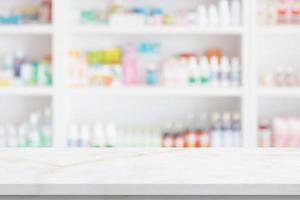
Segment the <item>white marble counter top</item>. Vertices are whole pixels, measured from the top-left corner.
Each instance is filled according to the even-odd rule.
[[[1,149],[0,154],[0,195],[58,195],[62,194],[71,195],[159,195],[165,194],[170,195],[224,195],[228,194],[232,195],[247,194],[257,195],[264,194],[279,194],[284,195],[289,194],[300,195],[300,150],[272,149],[199,149],[82,149]]]

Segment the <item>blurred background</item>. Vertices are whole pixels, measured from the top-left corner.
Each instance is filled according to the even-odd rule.
[[[0,0],[0,147],[154,147],[218,148],[243,147],[300,147],[300,117],[299,113],[300,83],[299,59],[300,41],[300,0],[101,0]]]

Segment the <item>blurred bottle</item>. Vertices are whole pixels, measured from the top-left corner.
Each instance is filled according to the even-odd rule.
[[[79,144],[80,147],[90,147],[91,145],[91,132],[90,127],[86,124],[85,124],[81,126],[81,130]]]
[[[241,118],[239,113],[233,113],[232,120],[232,126],[233,142],[233,147],[241,147]]]
[[[0,125],[0,148],[3,148],[7,146],[7,141],[6,143],[7,140],[6,131],[4,126],[2,125]]]
[[[94,127],[93,131],[92,144],[93,147],[106,147],[106,142],[107,144],[106,139],[104,129],[102,125],[103,124],[97,123]]]
[[[222,129],[221,114],[217,112],[212,114],[212,125],[211,142],[211,146],[217,148],[223,147],[223,134]]]
[[[14,125],[10,124],[8,124],[7,127],[6,131],[7,133],[7,147],[17,147],[18,145],[18,140],[17,129]]]
[[[231,117],[230,113],[226,112],[224,112],[222,116],[222,129],[223,133],[224,147],[233,147],[233,135],[231,127],[232,127],[231,124]]]
[[[38,113],[32,113],[30,116],[29,128],[28,137],[28,146],[33,147],[39,147],[40,145],[40,137],[41,129],[39,124],[40,116]]]
[[[79,146],[80,134],[79,127],[75,124],[71,124],[70,129],[69,135],[68,138],[68,146],[71,147],[77,147]]]
[[[18,49],[16,52],[15,58],[15,62],[13,63],[15,63],[14,70],[14,76],[18,78],[21,76],[21,67],[24,63],[25,65],[26,60],[25,59],[25,51],[24,53],[23,49]]]
[[[41,146],[44,147],[51,147],[52,145],[52,115],[51,110],[50,108],[46,108],[43,113],[43,116],[41,124]]]

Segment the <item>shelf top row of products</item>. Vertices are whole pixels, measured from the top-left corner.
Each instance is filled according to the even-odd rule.
[[[239,0],[221,0],[217,2],[212,1],[211,3],[204,2],[200,2],[192,7],[182,8],[167,9],[154,3],[149,6],[141,5],[130,5],[129,7],[125,1],[106,1],[101,4],[91,4],[87,1],[84,5],[70,6],[71,10],[67,18],[71,21],[67,23],[69,32],[81,34],[151,34],[207,34],[230,35],[240,35],[246,32],[243,23],[246,19],[243,18],[243,1]],[[55,31],[52,25],[52,0],[42,0],[34,3],[23,3],[19,4],[11,3],[4,4],[0,10],[0,34],[51,34]],[[282,32],[295,33],[300,33],[300,5],[299,0],[262,0],[257,2],[257,20],[259,25],[259,32],[266,33],[280,33]]]

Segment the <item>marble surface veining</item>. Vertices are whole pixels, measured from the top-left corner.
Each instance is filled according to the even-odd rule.
[[[276,186],[276,188],[290,188],[295,192],[300,191],[300,150],[274,149],[0,149],[0,194],[8,194],[13,187],[18,188],[28,194],[35,193],[41,194],[46,193],[63,193],[68,191],[63,189],[67,185],[79,185],[78,189],[74,188],[74,193],[87,190],[82,188],[89,188],[93,194],[102,189],[110,193],[127,191],[125,187],[135,185],[141,189],[146,188],[144,192],[155,193],[155,186],[160,189],[167,185],[174,193],[178,192],[175,186],[189,190],[188,186],[194,190],[198,188],[206,188],[205,191],[221,189],[232,185],[242,192],[241,186],[261,185]],[[275,190],[271,186],[270,190]]]

